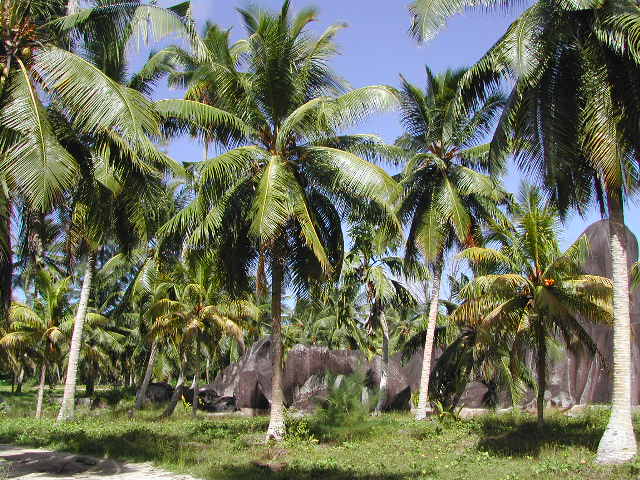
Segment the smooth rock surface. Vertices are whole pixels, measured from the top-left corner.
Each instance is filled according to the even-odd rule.
[[[173,388],[170,384],[163,382],[159,382],[155,383],[150,383],[147,389],[146,396],[147,400],[153,403],[163,403],[169,401],[173,393]]]
[[[286,405],[305,411],[313,409],[317,399],[321,400],[327,393],[326,386],[319,383],[318,379],[328,373],[334,375],[348,375],[357,371],[365,374],[369,388],[377,388],[380,376],[380,357],[369,363],[361,352],[345,350],[332,351],[324,347],[296,345],[287,353],[283,381]],[[596,357],[587,352],[567,350],[551,362],[545,396],[547,406],[567,409],[577,404],[595,404],[610,402],[611,371]],[[269,408],[271,395],[271,339],[267,336],[253,345],[241,359],[221,372],[210,387],[218,397],[235,397],[237,408],[246,411],[261,411]],[[404,365],[399,352],[390,357],[389,393],[385,409],[409,409],[412,393],[418,392],[423,352],[419,350]],[[608,221],[598,221],[584,230],[590,242],[591,252],[585,266],[586,273],[610,277],[610,256],[608,244]],[[640,404],[640,288],[631,292],[632,354],[632,401],[634,405]],[[508,406],[508,400],[504,392],[489,392],[486,385],[474,382],[468,385],[461,399],[461,406],[468,408],[480,408],[486,406],[486,396],[491,393],[498,398],[498,405]],[[612,363],[612,327],[604,325],[594,325],[584,321],[584,326],[591,334],[610,367]],[[630,264],[638,260],[638,244],[632,232],[628,230],[627,237]],[[532,391],[525,400],[524,407],[534,405],[534,396]],[[434,351],[432,361],[433,367],[440,352]]]

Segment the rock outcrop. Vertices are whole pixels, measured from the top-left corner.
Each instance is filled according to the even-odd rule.
[[[553,362],[549,376],[548,399],[551,404],[565,408],[578,404],[609,403],[612,384],[611,368],[612,364],[613,332],[610,326],[592,324],[584,321],[584,326],[591,335],[606,360],[606,366],[597,358],[587,352],[576,352],[566,351],[561,358]],[[611,278],[611,255],[609,249],[609,227],[606,219],[590,225],[583,233],[588,237],[590,245],[590,254],[585,265],[585,273]],[[636,405],[640,403],[640,289],[632,289],[630,296],[631,303],[630,308],[632,331],[632,403]],[[628,260],[630,265],[638,260],[638,243],[633,233],[627,229]]]
[[[368,362],[364,355],[358,351],[341,350],[333,351],[324,347],[296,345],[288,352],[284,370],[283,385],[286,405],[309,411],[327,394],[326,374],[347,375],[357,372],[364,374],[370,387],[374,387],[379,383],[380,369],[380,357]],[[200,389],[200,396],[209,395],[207,402],[212,405],[222,401],[226,408],[232,408],[230,399],[234,399],[233,408],[260,410],[268,410],[271,397],[271,337],[265,337],[253,345],[240,360],[224,369],[211,385],[206,386],[206,394]],[[554,361],[550,369],[546,397],[551,405],[567,408],[577,404],[605,403],[610,400],[611,372],[595,357],[585,352],[566,351]],[[423,351],[419,351],[403,366],[400,354],[392,355],[390,361],[389,394],[385,409],[408,409],[412,392],[418,392]],[[598,221],[584,231],[590,242],[591,252],[585,267],[587,273],[610,277],[610,256],[608,244],[608,221]],[[631,296],[632,348],[633,369],[632,374],[632,399],[634,404],[640,404],[640,289],[635,289]],[[585,322],[584,326],[591,334],[610,366],[612,359],[612,330],[610,326],[595,325]],[[482,408],[487,387],[479,383],[472,383],[467,388],[461,400],[462,405],[468,408]],[[638,261],[638,246],[635,236],[628,230],[629,263]],[[434,352],[433,366],[437,356]]]
[[[150,383],[147,389],[146,396],[147,400],[153,403],[163,403],[169,401],[173,393],[173,388],[170,384],[163,382],[156,383]]]

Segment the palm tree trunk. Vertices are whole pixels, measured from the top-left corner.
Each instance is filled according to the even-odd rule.
[[[265,255],[262,249],[259,253],[258,264],[256,276],[256,297],[257,302],[261,303],[261,301],[267,294],[266,276],[265,269]]]
[[[613,335],[613,386],[611,415],[605,432],[599,444],[596,462],[603,464],[619,464],[630,460],[636,455],[637,447],[632,423],[631,406],[631,334],[629,304],[629,286],[626,233],[622,197],[622,193],[619,189],[617,192],[607,191],[607,197],[609,216],[609,234],[612,265],[613,297],[614,328]]]
[[[282,362],[283,350],[281,334],[282,292],[283,276],[284,278],[283,266],[280,259],[274,258],[272,265],[272,332],[271,336],[272,362],[272,385],[270,419],[267,434],[267,440],[272,439],[278,441],[283,440],[285,432],[284,413],[284,397],[282,383]]]
[[[36,409],[36,415],[35,413],[36,418],[41,418],[42,414],[43,401],[46,378],[46,363],[43,361],[41,368],[40,382],[39,384]]]
[[[86,268],[73,330],[69,353],[68,364],[62,403],[57,419],[58,422],[65,421],[73,418],[74,414],[76,385],[78,364],[81,346],[84,322],[85,321],[96,261],[96,253],[95,250],[88,253]]]
[[[383,337],[381,368],[379,387],[379,397],[373,414],[379,415],[387,403],[388,391],[389,363],[389,330],[384,311],[382,306],[379,306],[379,319],[381,326]]]
[[[192,388],[193,393],[192,400],[192,416],[194,419],[197,415],[197,412],[199,399],[198,392],[199,369],[199,365],[196,359],[195,371]]]
[[[146,397],[146,393],[153,373],[153,369],[157,353],[157,341],[158,340],[154,339],[151,346],[151,349],[143,381],[139,390],[136,397],[135,410],[141,410],[143,406],[144,401]]]
[[[206,358],[205,373],[205,380],[207,384],[207,385],[211,383],[210,380],[210,357],[208,353]]]
[[[85,395],[88,397],[92,397],[95,392],[95,380],[93,377],[89,377],[86,382],[85,385]]]
[[[8,312],[11,304],[12,296],[13,267],[11,237],[11,212],[12,214],[11,200],[0,190],[0,218],[2,223],[0,229],[0,264],[0,316],[6,318]]]
[[[15,393],[22,393],[22,387],[23,385],[25,372],[24,367],[20,367],[19,373],[18,373],[16,381]]]
[[[426,414],[428,399],[428,392],[431,368],[431,362],[437,319],[440,290],[441,277],[444,265],[442,254],[436,260],[434,264],[434,273],[428,318],[427,330],[423,357],[418,404],[416,411],[416,420],[422,420],[426,418]]]
[[[165,418],[170,417],[173,413],[176,407],[178,402],[183,394],[185,378],[184,372],[184,368],[181,364],[179,375],[176,386],[169,403],[161,415],[161,418]]]
[[[537,425],[540,430],[544,424],[544,401],[546,386],[546,359],[547,355],[546,348],[546,342],[542,320],[538,319],[536,327],[537,359],[536,363],[537,369],[538,390],[537,395]]]

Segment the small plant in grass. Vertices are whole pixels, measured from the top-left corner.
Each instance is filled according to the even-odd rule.
[[[318,443],[318,440],[313,433],[310,425],[308,421],[305,417],[299,415],[295,415],[289,410],[285,410],[285,426],[286,430],[285,439],[285,444],[290,447],[295,447],[301,445],[313,445]]]
[[[460,413],[463,407],[456,407],[452,405],[447,405],[440,401],[436,400],[433,403],[435,418],[441,423],[447,423],[456,422],[461,420]]]
[[[366,385],[366,381],[363,374],[355,373],[348,376],[331,377],[328,379],[329,391],[327,399],[319,413],[319,415],[327,425],[337,426],[362,422],[369,413],[375,403],[375,399],[370,396],[363,402],[363,397],[362,392]]]
[[[329,392],[326,400],[311,421],[312,429],[321,439],[326,440],[345,441],[365,437],[371,432],[371,424],[366,421],[369,415],[377,401],[376,395],[363,395],[363,390],[366,386],[366,380],[363,373],[355,373],[348,376],[333,376],[328,377]]]
[[[187,411],[191,411],[192,407],[192,403],[186,399],[187,398],[183,395],[181,398],[183,406],[186,412]]]

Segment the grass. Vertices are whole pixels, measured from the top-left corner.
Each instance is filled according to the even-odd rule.
[[[595,452],[606,422],[606,412],[593,409],[580,418],[570,418],[551,412],[545,429],[538,431],[535,427],[535,419],[525,414],[482,417],[466,421],[439,423],[435,421],[416,422],[407,414],[389,414],[378,417],[359,418],[356,424],[330,427],[322,416],[291,420],[288,439],[281,445],[266,445],[263,440],[268,418],[205,417],[192,420],[187,409],[179,405],[175,418],[158,422],[158,410],[145,411],[132,420],[127,414],[131,403],[125,403],[122,407],[91,412],[83,410],[76,421],[60,425],[54,423],[55,405],[48,406],[46,419],[35,420],[20,409],[12,409],[0,419],[0,443],[56,449],[137,462],[148,461],[172,471],[192,474],[203,479],[242,480],[326,479],[333,480],[457,479],[466,478],[486,480],[543,479],[616,479],[637,478],[640,474],[640,461],[619,467],[603,467],[594,464]]]

